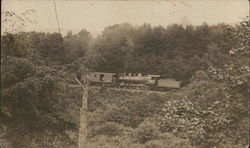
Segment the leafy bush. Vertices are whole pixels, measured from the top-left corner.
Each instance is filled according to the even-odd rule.
[[[156,139],[158,139],[160,134],[159,127],[155,125],[156,124],[152,122],[154,121],[146,120],[142,122],[136,130],[135,136],[136,142],[144,144],[145,143],[148,141]]]
[[[99,135],[114,136],[121,136],[123,133],[125,129],[125,127],[119,124],[112,122],[105,122],[105,123],[94,126],[91,126],[89,129],[90,137],[93,137]]]
[[[245,146],[246,140],[245,136],[239,133],[236,135],[227,134],[237,131],[235,130],[244,132],[243,128],[245,128],[246,124],[241,124],[244,116],[242,116],[244,108],[241,104],[235,104],[235,99],[239,99],[230,97],[224,89],[222,85],[218,83],[211,80],[201,80],[197,81],[193,81],[187,88],[184,88],[182,94],[183,98],[175,100],[169,100],[164,106],[162,112],[163,117],[159,119],[161,126],[161,131],[166,131],[175,133],[178,137],[189,138],[195,145],[203,147],[211,147],[225,144],[232,143],[237,146],[239,143],[236,139],[240,139],[241,144]]]

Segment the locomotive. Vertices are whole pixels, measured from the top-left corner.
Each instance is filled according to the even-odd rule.
[[[143,75],[140,73],[136,74],[128,73],[113,73],[95,72],[90,73],[90,74],[88,78],[89,80],[89,84],[95,86],[104,86],[122,88],[145,89],[143,90],[177,90],[181,88],[181,82],[174,79],[168,78],[164,78],[159,75],[151,75],[149,74]]]

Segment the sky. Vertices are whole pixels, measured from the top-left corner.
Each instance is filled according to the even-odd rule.
[[[240,21],[249,14],[249,8],[248,0],[165,0],[157,1],[159,0],[152,1],[148,0],[146,1],[138,0],[128,1],[92,0],[87,1],[73,0],[55,0],[59,20],[59,24],[62,34],[65,34],[69,31],[77,32],[84,28],[86,29],[95,36],[101,33],[105,27],[115,24],[125,23],[129,23],[133,25],[141,25],[145,23],[151,24],[153,26],[166,26],[174,23],[187,25],[188,24],[199,25],[205,22],[209,24],[225,23],[234,24]],[[30,8],[36,11],[28,17],[37,22],[38,23],[28,24],[26,26],[25,31],[57,32],[58,30],[53,0],[1,0],[2,6],[2,11],[11,11],[20,14]],[[8,26],[2,25],[3,29]]]

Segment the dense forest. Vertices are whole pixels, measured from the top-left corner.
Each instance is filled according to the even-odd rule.
[[[179,80],[188,81],[196,70],[205,70],[212,65],[222,65],[229,60],[228,53],[237,44],[237,40],[231,37],[227,24],[221,24],[210,26],[204,23],[202,26],[194,26],[190,25],[185,27],[175,24],[169,26],[165,28],[161,26],[153,27],[147,24],[140,26],[133,26],[129,24],[119,24],[107,27],[100,36],[98,36],[95,40],[88,31],[83,30],[76,34],[69,32],[66,36],[62,37],[57,33],[51,33],[25,32],[14,35],[8,34],[2,37],[3,44],[2,53],[4,55],[10,55],[20,57],[38,56],[41,58],[45,58],[62,65],[71,63],[75,60],[81,57],[86,56],[91,53],[98,54],[102,59],[101,63],[98,64],[94,70],[104,72],[130,72],[134,73],[139,72],[143,73],[167,75],[168,76]],[[17,46],[11,48],[18,48],[9,50],[11,49],[7,46]],[[15,40],[15,44],[11,43]]]
[[[225,24],[209,25],[205,23],[197,26],[189,25],[185,26],[176,24],[166,26],[153,26],[146,24],[135,26],[128,24],[116,24],[105,28],[101,35],[95,38],[85,29],[77,33],[68,32],[64,37],[58,33],[30,32],[6,33],[1,36],[1,125],[0,143],[6,147],[20,148],[29,147],[33,148],[44,147],[52,148],[59,147],[76,147],[79,124],[79,111],[81,95],[81,90],[77,88],[70,88],[69,84],[77,84],[71,76],[75,75],[81,77],[83,62],[92,71],[107,72],[122,72],[158,74],[184,82],[184,87],[176,92],[167,92],[163,94],[154,93],[150,94],[107,90],[103,87],[99,90],[90,90],[89,94],[88,115],[88,147],[112,148],[116,147],[125,148],[164,148],[167,144],[169,148],[182,147],[208,148],[212,147],[227,148],[245,147],[248,143],[249,137],[248,129],[249,119],[248,107],[249,95],[249,77],[250,73],[249,64],[249,37],[250,27],[248,20],[243,21],[234,26]],[[78,59],[84,59],[82,63],[76,63]]]

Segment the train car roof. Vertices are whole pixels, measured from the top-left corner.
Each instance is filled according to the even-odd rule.
[[[148,74],[147,76],[154,77],[160,77],[160,75],[152,75]]]

